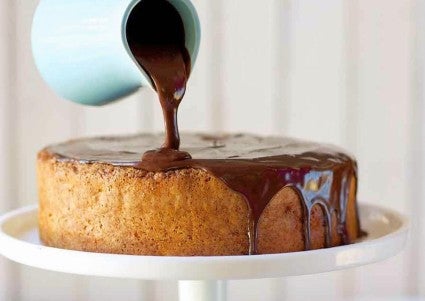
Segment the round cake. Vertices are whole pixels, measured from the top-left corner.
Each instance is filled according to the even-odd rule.
[[[329,247],[352,243],[361,235],[356,200],[357,172],[355,159],[333,146],[276,137],[261,137],[250,135],[233,135],[215,136],[184,134],[182,149],[192,156],[173,160],[141,160],[143,154],[162,141],[162,135],[142,135],[80,139],[48,147],[38,154],[39,224],[41,239],[47,246],[86,251],[125,254],[181,256],[262,254],[292,252]]]

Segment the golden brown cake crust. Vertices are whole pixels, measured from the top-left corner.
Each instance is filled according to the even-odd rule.
[[[191,168],[165,172],[148,172],[131,167],[117,166],[100,163],[81,163],[77,161],[62,162],[48,151],[39,152],[37,166],[40,208],[39,213],[39,222],[41,239],[46,245],[69,249],[98,252],[149,255],[174,255],[179,256],[202,255],[240,255],[249,253],[248,229],[250,220],[247,202],[242,195],[232,190],[222,181],[204,170]],[[302,200],[292,188],[286,187],[276,194],[263,212],[258,225],[258,253],[274,253],[304,251],[303,214]],[[321,248],[325,246],[325,233],[326,223],[321,207],[315,205],[311,215],[311,248]],[[350,195],[347,208],[347,230],[350,240],[355,240],[359,234],[358,230],[355,192],[356,184],[353,177],[350,187]],[[341,238],[337,230],[337,224],[333,222],[331,231],[332,235],[332,245],[341,245]]]

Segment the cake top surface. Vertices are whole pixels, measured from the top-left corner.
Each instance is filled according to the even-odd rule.
[[[250,161],[260,164],[270,164],[274,162],[296,167],[308,165],[312,168],[325,168],[353,161],[353,158],[341,149],[332,145],[307,142],[293,138],[271,137],[265,137],[247,134],[233,134],[215,135],[195,134],[183,133],[182,137],[183,144],[180,150],[189,152],[193,159],[198,160]],[[164,135],[156,134],[139,134],[137,135],[85,138],[73,140],[48,147],[47,151],[61,160],[71,160],[92,163],[105,163],[124,166],[133,165],[141,160],[142,154],[161,145]]]

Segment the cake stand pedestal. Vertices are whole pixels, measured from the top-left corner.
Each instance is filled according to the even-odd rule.
[[[201,280],[199,281],[179,281],[179,300],[184,301],[194,301],[198,300],[207,301],[226,301],[226,281]]]
[[[174,257],[154,256],[140,256],[92,253],[46,247],[39,240],[36,206],[27,207],[8,213],[0,218],[0,254],[12,260],[22,264],[53,271],[84,275],[146,280],[178,280],[180,301],[226,301],[226,280],[272,278],[319,273],[349,268],[376,262],[390,257],[401,251],[406,242],[409,224],[407,218],[392,210],[370,205],[359,205],[362,228],[368,233],[367,237],[351,245],[318,250],[292,253],[249,256]]]

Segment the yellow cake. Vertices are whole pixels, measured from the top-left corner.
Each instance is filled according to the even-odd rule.
[[[158,135],[144,135],[81,139],[47,147],[38,154],[39,222],[41,239],[48,246],[85,251],[127,254],[191,256],[196,255],[241,255],[291,252],[329,247],[352,243],[361,235],[356,202],[357,171],[355,160],[336,147],[277,137],[259,137],[251,135],[231,135],[215,137],[190,134],[183,136],[183,149],[192,154],[192,159],[160,164],[156,169],[140,160],[143,153],[157,145],[163,138]]]

